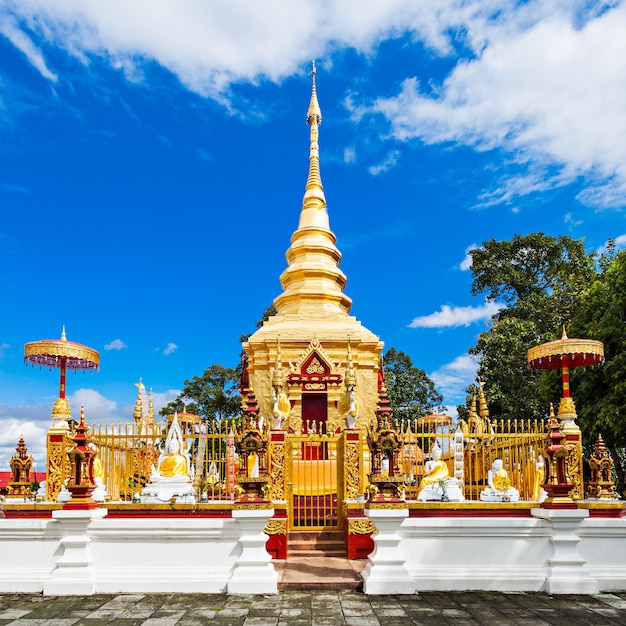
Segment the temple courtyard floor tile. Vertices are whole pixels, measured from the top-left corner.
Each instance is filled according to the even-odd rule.
[[[204,624],[238,626],[340,626],[404,626],[416,624],[440,625],[483,624],[491,626],[512,625],[552,626],[626,624],[626,592],[592,595],[550,595],[537,593],[457,592],[423,592],[415,595],[371,596],[355,591],[285,590],[276,595],[127,594],[61,597],[45,597],[33,594],[0,594],[0,626],[61,626],[114,624],[122,626],[192,626]]]

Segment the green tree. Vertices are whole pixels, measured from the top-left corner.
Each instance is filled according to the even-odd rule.
[[[383,364],[388,395],[395,417],[400,419],[409,418],[414,419],[430,413],[436,410],[442,410],[441,404],[443,400],[442,396],[436,389],[434,383],[423,370],[414,366],[410,357],[403,352],[390,347],[384,356]]]
[[[185,380],[183,389],[175,401],[171,402],[160,411],[161,415],[166,416],[178,411],[183,411],[183,402],[188,401],[192,402],[185,405],[187,411],[196,413],[207,420],[215,421],[235,417],[240,413],[241,403],[238,387],[240,374],[238,368],[228,368],[218,364],[213,364],[200,376],[195,376],[190,380]]]
[[[602,366],[571,371],[571,387],[584,440],[589,448],[601,434],[611,454],[615,466],[619,492],[624,495],[626,467],[624,452],[626,445],[626,432],[624,418],[626,414],[626,250],[615,254],[611,251],[602,257],[599,264],[600,270],[595,280],[591,282],[581,296],[581,304],[570,328],[570,336],[594,339],[604,342],[605,362]]]
[[[512,241],[487,241],[478,249],[472,251],[473,295],[485,294],[487,301],[497,301],[506,305],[493,317],[491,328],[479,335],[476,345],[470,348],[470,354],[476,355],[479,361],[478,374],[485,381],[484,390],[492,415],[501,418],[531,418],[545,416],[547,409],[546,389],[551,388],[544,381],[555,381],[554,373],[536,373],[527,368],[527,352],[529,348],[560,336],[561,325],[570,323],[580,303],[580,295],[595,275],[594,256],[585,251],[584,242],[565,236],[552,237],[540,232],[525,236],[515,235]]]

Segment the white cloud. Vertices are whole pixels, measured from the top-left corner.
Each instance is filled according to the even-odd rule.
[[[445,402],[449,404],[464,404],[466,399],[465,392],[468,386],[475,381],[478,364],[474,358],[469,355],[462,355],[457,357],[451,362],[444,365],[434,372],[428,375],[434,381],[437,388],[444,397]],[[447,410],[446,413],[452,415]]]
[[[565,215],[564,220],[565,224],[568,224],[572,226],[577,226],[583,223],[583,221],[574,219],[573,214],[572,212],[569,212]]]
[[[155,413],[155,420],[158,421],[159,417],[158,415],[160,410],[168,404],[176,399],[181,392],[180,390],[167,390],[166,392],[156,393],[152,394]]]
[[[127,348],[127,345],[120,339],[116,339],[111,342],[105,345],[104,348],[105,351],[117,350],[121,350]]]
[[[178,348],[177,344],[170,342],[163,351],[164,355],[168,356],[177,350]]]
[[[0,466],[7,472],[9,468],[8,461],[14,453],[20,436],[23,436],[29,453],[33,457],[37,471],[45,471],[46,447],[46,434],[52,422],[50,418],[52,406],[34,405],[9,406],[0,403]]]
[[[2,358],[3,357],[6,350],[10,349],[10,345],[7,343],[0,343],[0,358]]]
[[[109,420],[128,420],[133,415],[121,415],[116,402],[108,399],[94,389],[81,388],[68,397],[73,419],[79,419],[81,407],[83,404],[85,408],[85,418],[88,423]]]
[[[7,39],[26,56],[31,65],[37,69],[43,77],[55,83],[59,79],[54,73],[49,70],[40,51],[29,37],[21,30],[17,26],[14,19],[7,15],[0,15],[0,34],[4,35]]]
[[[424,316],[414,318],[409,325],[410,328],[442,328],[449,327],[468,326],[478,321],[484,320],[488,320],[505,306],[494,302],[487,302],[483,305],[475,307],[470,306],[464,307],[452,307],[448,305],[442,305],[440,311]]]
[[[231,0],[227,3],[204,3],[182,0],[174,4],[160,0],[111,0],[101,3],[85,3],[80,0],[67,0],[63,3],[37,0],[12,0],[6,4],[40,37],[66,50],[86,64],[92,56],[102,57],[134,79],[141,77],[140,67],[153,60],[174,73],[188,88],[201,94],[219,99],[232,83],[240,81],[254,82],[261,77],[276,81],[295,72],[312,58],[328,56],[332,49],[338,46],[352,47],[364,51],[386,36],[406,19],[408,13],[417,13],[406,0],[390,0],[385,3],[366,1],[360,3],[357,14],[349,6],[336,0],[331,3],[276,1],[253,5],[243,0]]]
[[[398,96],[377,100],[372,110],[386,115],[398,140],[418,138],[427,143],[454,142],[483,150],[502,149],[514,155],[522,173],[503,180],[500,188],[492,191],[492,202],[571,182],[582,176],[587,177],[587,187],[579,196],[579,201],[598,206],[623,206],[626,189],[626,143],[620,139],[626,134],[626,84],[621,79],[626,73],[626,7],[623,3],[580,25],[572,22],[586,9],[564,3],[532,2],[498,20],[484,23],[482,30],[473,34],[484,37],[475,59],[459,62],[439,88],[423,86],[414,78],[406,79]]]
[[[470,244],[465,251],[465,256],[463,260],[460,265],[460,270],[465,271],[470,270],[472,266],[472,258],[470,252],[473,250],[478,249],[478,246],[475,244]]]
[[[517,197],[583,179],[584,187],[577,198],[582,202],[597,207],[623,207],[626,195],[626,130],[626,88],[622,78],[626,73],[626,4],[617,2],[591,3],[585,0],[386,0],[362,0],[357,11],[343,0],[289,2],[282,0],[254,4],[241,0],[213,4],[187,0],[172,3],[162,0],[87,2],[80,0],[6,0],[0,10],[1,30],[47,80],[56,81],[56,74],[47,65],[59,57],[53,49],[63,49],[87,66],[94,59],[103,60],[131,81],[148,81],[152,63],[171,71],[187,88],[229,106],[232,84],[278,81],[302,71],[312,58],[324,59],[331,66],[333,51],[351,49],[373,58],[379,43],[408,34],[414,42],[423,42],[434,54],[452,61],[459,50],[461,55],[443,82],[420,85],[409,70],[399,94],[366,106],[354,92],[350,97],[355,119],[372,112],[382,114],[390,121],[395,138],[402,141],[418,138],[428,144],[450,142],[483,150],[502,149],[512,156],[499,184],[479,198],[482,205],[511,202]],[[371,168],[373,176],[382,173],[397,163],[398,151],[391,151],[386,161]]]
[[[346,164],[356,163],[356,148],[353,146],[349,146],[344,149],[343,159]]]
[[[52,423],[51,416],[54,399],[51,400],[36,404],[11,406],[0,403],[0,467],[8,468],[8,461],[14,453],[20,436],[24,436],[25,443],[34,460],[37,473],[46,471],[46,435]],[[88,424],[106,422],[132,422],[135,397],[126,405],[119,407],[116,402],[107,398],[94,389],[81,388],[68,397],[72,416],[77,421],[80,415],[81,404],[85,406],[85,418]],[[156,422],[160,420],[159,411],[179,395],[180,391],[171,389],[164,392],[153,392],[152,396]]]
[[[375,176],[388,171],[394,167],[397,163],[400,157],[400,153],[397,149],[389,152],[383,162],[377,165],[368,168],[369,173]]]

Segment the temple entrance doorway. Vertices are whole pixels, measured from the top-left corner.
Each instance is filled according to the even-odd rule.
[[[303,393],[301,397],[302,405],[302,414],[303,432],[310,432],[321,433],[325,432],[325,428],[327,417],[327,393]]]
[[[338,495],[340,487],[338,477],[338,448],[340,435],[334,434],[312,433],[306,434],[291,434],[286,437],[286,459],[289,515],[289,530],[312,530],[337,529],[340,525],[338,501]]]

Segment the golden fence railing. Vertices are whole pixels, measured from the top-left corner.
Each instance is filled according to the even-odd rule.
[[[436,442],[442,451],[442,458],[447,464],[450,477],[458,478],[464,486],[464,495],[467,500],[479,500],[480,493],[487,485],[487,474],[494,460],[500,457],[513,485],[519,491],[521,500],[531,500],[534,496],[538,459],[546,445],[547,421],[539,420],[514,421],[494,420],[487,421],[481,432],[465,432],[452,426],[440,426],[436,429],[422,430],[416,420],[399,422],[398,426],[403,442],[401,462],[404,475],[407,501],[417,499],[420,481],[424,474],[424,466]]]
[[[442,452],[442,459],[447,463],[450,476],[461,480],[466,500],[479,500],[481,491],[487,484],[487,474],[495,458],[500,458],[514,487],[519,491],[521,500],[531,500],[536,490],[536,464],[546,445],[547,421],[515,421],[489,420],[479,432],[465,432],[450,425],[422,428],[417,421],[403,421],[396,424],[402,443],[400,461],[404,479],[406,500],[417,500],[420,481],[424,474],[424,466],[436,442]],[[295,484],[303,482],[312,493],[325,490],[349,499],[357,492],[366,492],[369,469],[369,452],[365,438],[361,436],[348,446],[345,442],[340,446],[336,435],[308,434],[287,434],[285,456],[296,464],[284,469],[290,474],[287,479],[292,485],[292,497]],[[149,480],[165,441],[168,426],[164,421],[146,429],[135,423],[105,423],[92,426],[90,434],[98,449],[103,468],[106,489],[110,500],[133,500]],[[238,429],[237,419],[185,427],[183,434],[194,471],[194,482],[199,500],[225,500],[233,497],[236,474],[239,470],[238,457],[228,454],[228,437]],[[293,467],[300,465],[310,470],[314,465],[323,474],[295,476]],[[336,515],[333,495],[329,510],[319,510],[319,520],[330,516],[334,523]]]
[[[167,432],[167,423],[161,422],[147,427],[134,423],[106,423],[93,424],[90,431],[91,438],[98,448],[98,455],[102,463],[105,486],[110,500],[131,500],[137,496],[148,481],[164,445]],[[237,420],[221,420],[183,429],[183,436],[194,473],[194,482],[199,500],[225,500],[231,497],[234,484],[234,475],[239,470],[236,458],[228,463],[228,437],[237,430]],[[229,482],[229,474],[233,475]]]

